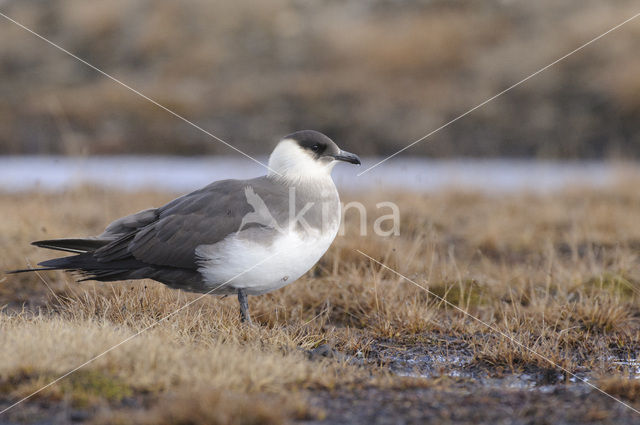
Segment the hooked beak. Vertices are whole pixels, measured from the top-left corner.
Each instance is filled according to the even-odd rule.
[[[355,154],[343,150],[339,150],[341,151],[337,154],[332,155],[332,156],[335,160],[340,161],[348,162],[348,163],[360,165],[361,163],[360,158]]]

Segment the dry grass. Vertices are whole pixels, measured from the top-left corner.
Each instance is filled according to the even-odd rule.
[[[277,425],[285,423],[286,416],[305,417],[304,413],[299,416],[295,410],[289,410],[285,407],[293,405],[283,398],[253,397],[242,394],[227,394],[223,391],[210,389],[202,391],[187,391],[177,396],[167,396],[150,411],[122,411],[115,414],[107,411],[100,414],[94,423],[108,425],[120,424],[159,425],[194,424],[227,425],[241,424],[246,425]],[[273,409],[275,403],[286,408]]]
[[[612,378],[603,379],[598,383],[600,388],[604,391],[614,396],[620,397],[627,400],[634,401],[640,399],[640,381],[636,379],[628,379],[617,377],[610,377]]]
[[[636,180],[604,189],[573,189],[551,194],[484,195],[452,190],[431,194],[369,194],[365,200],[373,217],[376,203],[391,196],[403,211],[400,237],[356,236],[358,225],[355,215],[347,215],[347,235],[338,239],[319,265],[299,282],[268,295],[249,299],[258,326],[249,329],[239,324],[236,299],[206,297],[90,364],[77,379],[52,387],[39,396],[88,405],[112,405],[140,394],[150,394],[158,407],[135,420],[149,423],[147,417],[175,417],[174,423],[198,423],[215,416],[217,423],[279,423],[287,417],[319,416],[304,406],[305,391],[369,386],[396,387],[431,384],[393,377],[377,366],[361,367],[339,359],[311,360],[301,351],[327,343],[348,354],[374,358],[376,344],[387,340],[406,347],[428,345],[432,351],[447,352],[453,340],[473,353],[472,367],[506,370],[554,369],[546,360],[516,345],[432,295],[377,266],[354,250],[361,250],[570,371],[617,377],[628,376],[628,367],[615,365],[612,358],[636,358],[640,339],[638,299],[640,295],[640,199]],[[148,326],[196,297],[149,281],[108,284],[77,284],[63,273],[6,276],[0,294],[7,307],[0,317],[0,385],[12,398],[19,397]],[[38,193],[0,195],[0,236],[4,254],[0,268],[12,269],[50,257],[49,253],[28,246],[29,240],[99,233],[107,222],[121,215],[170,200],[170,193],[115,193],[93,188],[81,188],[54,195]],[[166,399],[190,399],[193,407],[171,411]],[[635,400],[636,384],[624,384],[624,397]],[[275,403],[282,407],[272,411],[245,407]]]

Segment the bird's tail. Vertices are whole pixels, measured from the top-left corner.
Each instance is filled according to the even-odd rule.
[[[32,242],[32,245],[49,249],[80,254],[85,254],[94,251],[112,241],[101,239],[89,238],[87,239],[62,239],[44,240]],[[54,270],[76,270],[86,264],[87,256],[77,255],[76,256],[64,257],[45,261],[38,264],[39,268],[31,268],[7,271],[6,274],[12,274],[28,272]]]
[[[90,252],[52,259],[38,263],[39,268],[35,268],[16,270],[5,272],[10,274],[39,271],[61,270],[78,273],[83,278],[79,281],[92,280],[111,281],[141,278],[146,277],[147,265],[133,258],[106,263],[99,262]]]
[[[131,256],[107,261],[101,261],[94,255],[93,251],[113,241],[106,239],[59,239],[33,242],[33,245],[41,247],[75,253],[74,255],[47,260],[39,263],[40,268],[31,268],[5,272],[10,274],[27,272],[57,270],[62,270],[74,273],[81,277],[80,281],[94,280],[103,281],[114,281],[149,278],[159,281],[173,287],[183,288],[187,287],[202,288],[202,278],[199,271],[185,268],[156,266],[145,263]]]

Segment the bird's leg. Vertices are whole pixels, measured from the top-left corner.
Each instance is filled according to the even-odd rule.
[[[246,291],[243,289],[239,289],[237,290],[239,305],[240,303],[241,322],[244,323],[252,324],[251,318],[249,313],[249,309]]]

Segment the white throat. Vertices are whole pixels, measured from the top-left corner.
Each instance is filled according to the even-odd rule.
[[[282,139],[278,144],[270,156],[268,164],[269,168],[268,176],[280,179],[284,179],[291,182],[296,183],[331,180],[331,173],[336,161],[320,161],[315,159],[301,148],[298,143],[290,139]]]

